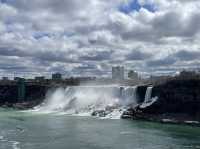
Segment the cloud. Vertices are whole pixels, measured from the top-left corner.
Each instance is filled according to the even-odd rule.
[[[9,5],[1,3],[0,6],[0,19],[5,21],[9,21],[10,18],[16,16],[17,14],[17,10],[13,7]]]
[[[176,59],[171,57],[167,57],[163,59],[153,60],[151,60],[147,62],[147,66],[150,67],[161,67],[170,66],[174,64],[175,64],[176,60]]]
[[[138,60],[146,60],[151,58],[152,56],[152,54],[143,52],[141,49],[141,51],[139,50],[133,50],[132,52],[126,55],[126,59],[129,60],[133,60],[131,61]]]
[[[85,54],[85,56],[81,56],[80,59],[80,60],[87,61],[99,61],[110,60],[111,58],[112,52],[110,51],[106,51],[96,52],[97,51],[94,52]]]
[[[18,0],[7,0],[0,3],[0,70],[12,73],[13,71],[27,72],[27,71],[44,74],[43,72],[50,72],[60,71],[69,75],[78,75],[78,73],[89,75],[110,75],[112,65],[123,65],[130,69],[136,69],[147,74],[152,73],[149,68],[153,69],[155,73],[162,71],[175,71],[183,67],[191,68],[193,64],[199,64],[200,35],[200,31],[199,27],[200,23],[200,2],[197,0],[188,1],[184,0],[126,0],[126,4],[124,0],[58,0],[36,0],[32,1]],[[128,8],[127,12],[119,8]]]
[[[178,51],[178,52],[174,54],[174,57],[178,58],[180,60],[185,61],[189,61],[198,60],[200,57],[200,51],[194,51],[180,50],[182,51]]]

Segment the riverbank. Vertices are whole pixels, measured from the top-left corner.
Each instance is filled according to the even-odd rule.
[[[125,102],[126,97],[128,94],[128,98],[134,99],[139,104],[134,108],[130,109],[124,112],[121,118],[128,118],[141,120],[154,121],[162,123],[174,123],[178,124],[199,125],[200,117],[200,79],[177,79],[175,80],[171,80],[161,84],[150,87],[144,85],[135,87],[120,87],[112,86],[107,88],[103,87],[94,88],[90,87],[73,87],[66,89],[62,88],[57,92],[54,88],[50,89],[50,87],[43,86],[33,85],[26,86],[25,99],[23,100],[16,99],[17,94],[17,86],[0,86],[0,106],[5,107],[12,108],[22,110],[30,109],[42,103],[47,97],[47,93],[53,93],[52,96],[53,104],[49,106],[55,110],[65,110],[71,108],[76,108],[74,104],[77,102],[79,103],[91,101],[92,107],[90,104],[85,106],[89,110],[96,106],[96,100],[99,102],[103,101],[106,96],[107,103],[109,103],[113,95],[113,91],[121,98],[121,102]],[[57,97],[59,101],[64,103],[57,103]],[[68,100],[69,104],[65,101]],[[87,96],[91,95],[92,97]]]
[[[174,124],[185,125],[196,126],[200,127],[200,121],[194,117],[190,115],[186,114],[177,114],[173,113],[159,114],[151,114],[139,112],[140,111],[135,111],[135,109],[129,109],[123,113],[121,117],[123,119],[141,120],[144,121],[155,122],[165,124]]]
[[[38,100],[34,101],[23,102],[17,103],[6,103],[0,106],[3,108],[11,108],[17,110],[28,110],[33,108],[38,105],[42,103],[43,100]]]

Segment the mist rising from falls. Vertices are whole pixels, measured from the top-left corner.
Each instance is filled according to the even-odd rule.
[[[98,113],[104,114],[104,116],[111,117],[117,117],[121,116],[122,113],[124,108],[135,105],[137,103],[136,94],[137,90],[137,86],[131,87],[106,86],[81,86],[77,87],[78,86],[75,87],[59,88],[54,91],[49,91],[47,94],[45,101],[40,105],[36,107],[35,106],[35,111],[47,113],[56,112],[64,112],[67,114],[77,114],[81,115],[82,114],[86,114],[90,115],[96,111],[101,111]]]

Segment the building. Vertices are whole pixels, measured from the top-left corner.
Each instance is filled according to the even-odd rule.
[[[138,80],[139,76],[138,78],[138,73],[136,71],[130,70],[128,73],[128,78],[134,80]]]
[[[62,74],[58,73],[54,73],[56,74],[52,74],[52,80],[61,80],[62,78]]]
[[[9,81],[9,78],[7,77],[2,77],[2,80],[5,81]]]
[[[124,67],[122,66],[115,66],[117,67],[112,67],[112,79],[117,80],[124,80]]]
[[[37,76],[36,78],[35,76],[35,81],[38,82],[44,82],[45,81],[45,77],[43,76]]]
[[[14,81],[18,81],[22,78],[19,77],[14,77]]]

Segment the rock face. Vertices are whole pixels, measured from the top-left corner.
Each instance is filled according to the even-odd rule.
[[[23,100],[19,100],[18,97],[18,86],[16,85],[0,85],[0,106],[5,105],[3,106],[16,107],[22,109],[27,107],[28,108],[32,107],[36,105],[42,101],[45,97],[45,96],[47,89],[45,86],[35,85],[26,85],[25,99]]]
[[[186,80],[172,80],[160,85],[154,87],[152,93],[152,97],[158,97],[158,100],[150,106],[143,108],[138,107],[134,109],[132,109],[133,117],[137,119],[137,118],[144,119],[165,119],[163,118],[170,119],[180,119],[182,122],[184,119],[189,120],[196,120],[200,121],[200,80],[198,79],[190,79]]]
[[[147,86],[138,86],[137,91],[137,102],[141,103],[144,102],[146,91],[147,90]]]
[[[16,103],[17,101],[18,94],[17,92],[18,90],[17,85],[1,85],[0,88],[0,105],[7,103],[5,102],[10,103]]]
[[[157,111],[153,111],[151,112],[167,113],[165,112],[174,113],[187,113],[193,115],[195,115],[200,114],[200,80],[174,80],[169,82],[168,82],[165,84],[158,86],[156,86],[153,90],[153,95],[151,96],[158,96],[159,98],[157,105],[158,110]]]

